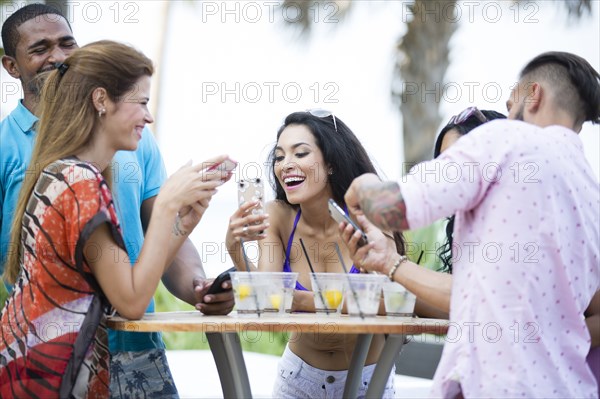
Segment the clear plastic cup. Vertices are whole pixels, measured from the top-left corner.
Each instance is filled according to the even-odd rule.
[[[336,273],[315,273],[310,275],[312,288],[314,295],[315,310],[319,313],[340,314],[343,300],[344,298],[345,278],[346,274]]]
[[[349,316],[376,316],[378,312],[381,299],[382,285],[388,280],[386,276],[375,274],[346,274],[346,305]]]
[[[230,272],[235,304],[238,314],[243,315],[256,315],[260,313],[260,305],[262,300],[261,296],[262,296],[267,283],[259,276],[260,272],[248,272],[238,271],[238,272]]]
[[[416,296],[399,283],[391,282],[388,281],[384,284],[383,289],[385,309],[388,316],[395,317],[413,317],[416,300]]]
[[[263,293],[259,297],[260,309],[267,314],[280,315],[291,312],[291,308],[293,299],[293,295],[298,276],[298,272],[257,272],[257,276],[264,284]]]

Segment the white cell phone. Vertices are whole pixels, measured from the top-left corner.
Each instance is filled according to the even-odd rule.
[[[233,160],[229,158],[227,158],[222,162],[218,164],[215,164],[207,168],[207,171],[213,171],[218,170],[216,171],[231,173],[237,166],[238,162]]]
[[[262,213],[263,204],[264,186],[262,179],[258,178],[253,179],[240,179],[238,183],[238,204],[241,205],[247,202],[252,201],[259,201],[260,205],[259,207]]]
[[[254,215],[259,215],[264,214],[264,201],[263,203],[264,189],[263,180],[259,178],[253,179],[240,179],[238,183],[238,203],[240,206],[246,202],[259,201],[259,205],[252,208],[251,213]],[[263,235],[263,230],[258,233]]]
[[[331,216],[336,222],[341,223],[346,223],[352,225],[355,230],[360,232],[361,236],[357,244],[359,247],[368,244],[368,239],[366,235],[359,227],[343,210],[333,199],[329,199],[328,204],[329,212]]]

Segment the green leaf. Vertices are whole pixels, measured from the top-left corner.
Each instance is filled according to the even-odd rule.
[[[2,309],[4,305],[7,298],[8,298],[9,294],[2,279],[0,279],[0,310]]]

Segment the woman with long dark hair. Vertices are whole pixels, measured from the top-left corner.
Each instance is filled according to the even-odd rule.
[[[299,273],[292,310],[315,312],[313,292],[311,291],[309,263],[300,248],[299,238],[305,243],[315,272],[342,273],[343,269],[334,246],[339,245],[345,264],[352,265],[352,260],[338,233],[338,223],[331,218],[328,211],[328,201],[331,197],[344,208],[344,194],[354,178],[365,173],[377,173],[362,144],[344,122],[330,112],[317,110],[289,114],[277,134],[277,142],[270,154],[270,179],[277,198],[266,205],[266,215],[251,213],[257,203],[253,202],[242,205],[231,217],[226,239],[228,252],[239,270],[246,270],[240,242],[258,240],[261,254],[257,267],[261,271],[291,271]],[[339,334],[304,334],[294,333],[291,337],[281,360],[273,393],[274,397],[300,398],[341,397],[357,335]],[[384,343],[384,336],[378,335],[373,338],[362,375],[359,396],[364,395]],[[390,251],[404,255],[403,237],[397,234],[387,240]],[[383,397],[394,396],[393,377],[391,374]],[[360,268],[353,266],[350,273],[358,273]]]
[[[477,127],[489,121],[496,119],[506,119],[506,116],[498,112],[490,110],[479,110],[475,107],[469,107],[456,116],[452,117],[439,134],[434,145],[434,158],[436,158],[444,151],[457,141],[461,136],[465,135]],[[453,239],[452,239],[455,215],[449,217],[446,227],[446,241],[438,251],[439,256],[443,266],[442,271],[452,273],[452,254],[451,252]]]

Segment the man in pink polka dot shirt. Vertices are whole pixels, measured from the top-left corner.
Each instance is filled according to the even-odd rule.
[[[509,119],[488,122],[462,138],[435,160],[419,164],[399,182],[381,182],[375,175],[363,175],[355,180],[346,195],[346,202],[368,235],[373,224],[383,230],[403,230],[425,226],[440,218],[455,214],[453,257],[453,276],[421,272],[417,267],[394,256],[383,257],[375,241],[361,248],[354,247],[355,238],[347,239],[350,249],[366,268],[380,272],[407,286],[422,298],[439,299],[438,287],[451,284],[450,325],[442,358],[435,376],[432,392],[433,397],[594,397],[598,395],[597,383],[586,362],[591,340],[583,314],[600,285],[600,185],[585,157],[578,133],[585,121],[600,123],[600,75],[583,59],[570,53],[552,52],[539,55],[525,66],[507,104]]]

